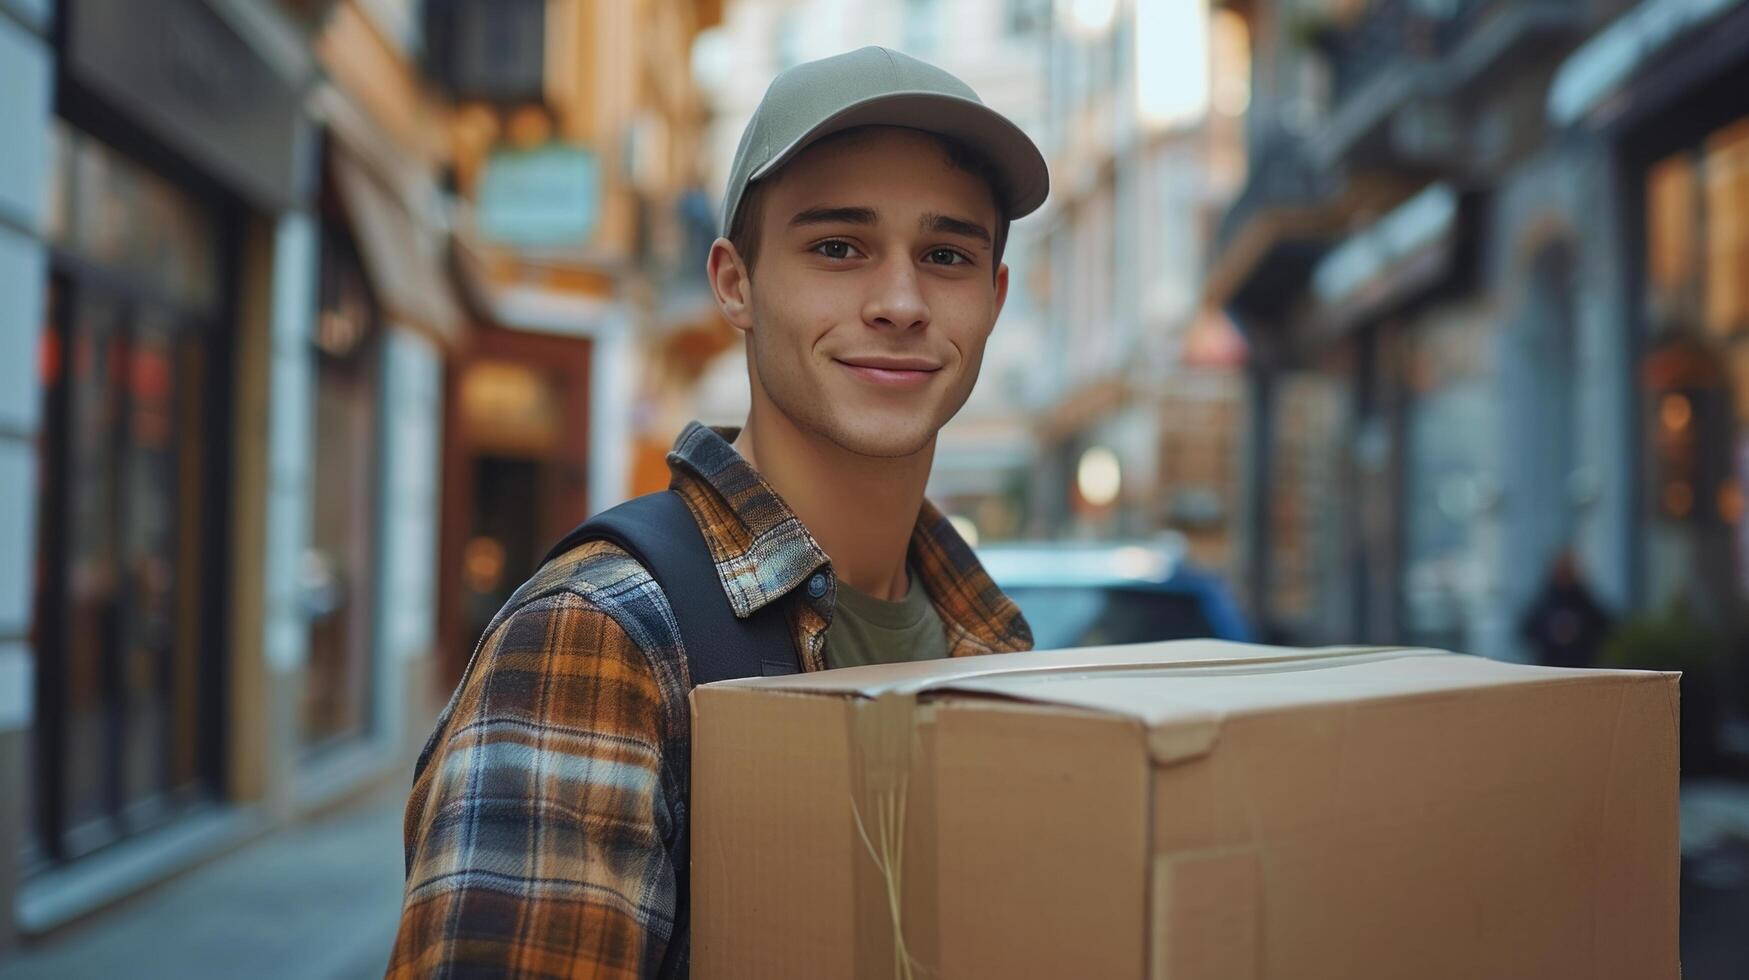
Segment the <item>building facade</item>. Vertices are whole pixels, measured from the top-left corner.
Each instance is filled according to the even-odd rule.
[[[1051,34],[1045,146],[1052,162],[1054,189],[1042,249],[1049,266],[1048,332],[1032,365],[1031,409],[1041,457],[1031,483],[1030,529],[1035,536],[1143,538],[1169,529],[1186,535],[1192,557],[1213,571],[1228,571],[1238,472],[1243,345],[1221,311],[1204,304],[1201,286],[1215,221],[1245,175],[1242,127],[1249,75],[1243,20],[1196,4],[1115,3],[1055,6]]]
[[[414,4],[68,0],[0,6],[6,163],[0,166],[0,273],[8,284],[0,325],[8,365],[4,513],[0,679],[0,950],[78,919],[255,836],[404,774],[430,719],[443,363],[467,326],[449,264],[441,104],[420,80]]]
[[[0,954],[276,827],[404,778],[487,619],[563,531],[631,493],[646,455],[634,425],[647,354],[689,349],[719,327],[699,272],[713,229],[697,166],[704,111],[689,72],[692,39],[721,16],[715,0],[600,4],[571,0],[9,0],[0,9],[0,281],[8,287],[0,308],[0,527]]]
[[[1257,358],[1248,384],[1254,411],[1247,548],[1251,601],[1280,636],[1302,642],[1428,643],[1509,659],[1532,659],[1520,623],[1563,552],[1573,552],[1592,591],[1622,621],[1679,607],[1730,649],[1742,649],[1744,432],[1743,245],[1749,13],[1742,4],[1464,2],[1444,5],[1260,2],[1235,6],[1251,22],[1257,69],[1248,132],[1257,167],[1223,224],[1209,291],[1243,326]],[[1742,657],[1722,653],[1716,666],[1741,691]]]

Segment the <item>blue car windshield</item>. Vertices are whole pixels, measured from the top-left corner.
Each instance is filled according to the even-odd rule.
[[[1036,650],[1207,637],[1216,635],[1195,596],[1153,589],[1121,586],[1023,586],[1004,589],[1020,608],[1032,628]]]

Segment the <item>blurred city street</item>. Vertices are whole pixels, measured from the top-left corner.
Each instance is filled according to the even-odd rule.
[[[1051,174],[1044,203],[993,236],[1009,284],[969,394],[935,438],[926,494],[1049,648],[1202,638],[1283,645],[1440,648],[1513,664],[1681,672],[1682,946],[1687,980],[1749,977],[1749,0],[11,0],[0,0],[0,977],[362,977],[382,974],[401,911],[401,815],[416,756],[494,616],[579,520],[670,484],[669,449],[689,422],[741,426],[754,399],[748,347],[705,277],[739,140],[774,76],[816,59],[877,44],[950,70],[1035,143]]]
[[[0,964],[0,979],[100,977],[158,978],[231,977],[295,980],[355,980],[382,977],[399,918],[402,871],[401,821],[404,799],[399,791],[376,794],[360,803],[259,840],[90,921],[73,926],[47,943]]]

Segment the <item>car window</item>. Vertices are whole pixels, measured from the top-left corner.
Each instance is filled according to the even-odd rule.
[[[1184,594],[1118,586],[1029,586],[1006,589],[1007,594],[1015,601],[1032,627],[1036,649],[1046,649],[1207,637],[1215,634],[1196,597]]]

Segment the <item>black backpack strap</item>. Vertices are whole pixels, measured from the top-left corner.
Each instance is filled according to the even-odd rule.
[[[606,540],[623,549],[647,569],[663,591],[677,621],[693,685],[744,677],[798,673],[799,665],[792,636],[778,603],[769,604],[745,619],[736,617],[723,588],[705,539],[684,499],[670,490],[635,498],[594,516],[570,532],[542,561],[543,565],[587,540]]]

